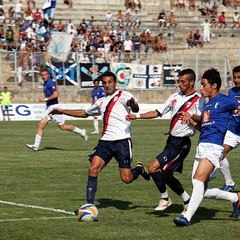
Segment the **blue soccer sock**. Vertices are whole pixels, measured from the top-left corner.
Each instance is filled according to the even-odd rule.
[[[95,194],[97,190],[97,178],[99,177],[95,176],[97,177],[92,176],[88,176],[88,180],[86,190],[87,199],[87,203],[89,203],[94,204],[95,196]]]

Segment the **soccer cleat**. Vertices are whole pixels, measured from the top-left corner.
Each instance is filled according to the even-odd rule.
[[[38,147],[37,147],[33,144],[34,145],[28,144],[26,144],[27,147],[34,150],[34,151],[38,151]]]
[[[235,218],[238,218],[240,214],[240,192],[237,193],[238,197],[238,200],[236,202],[232,203],[233,208],[233,212],[232,216]]]
[[[85,140],[86,142],[88,140],[88,136],[86,130],[84,128],[82,131],[83,133],[81,135]]]
[[[138,162],[136,165],[136,167],[141,167],[142,168],[142,172],[141,175],[145,180],[149,181],[150,179],[150,174],[149,173],[145,168],[141,162]]]
[[[95,134],[99,134],[99,132],[95,131],[91,133],[92,135]]]
[[[191,225],[190,221],[186,220],[188,219],[182,216],[179,217],[177,217],[173,219],[174,223],[177,225],[175,226],[190,226]]]
[[[224,184],[224,185],[221,189],[221,190],[231,192],[233,192],[236,187],[235,183],[234,185],[228,185]]]
[[[74,209],[74,214],[78,216],[79,216],[79,209],[75,210]]]
[[[161,198],[159,202],[159,204],[155,209],[155,211],[163,211],[169,207],[171,204],[172,206],[172,202],[170,198],[167,199],[169,200],[165,200]]]

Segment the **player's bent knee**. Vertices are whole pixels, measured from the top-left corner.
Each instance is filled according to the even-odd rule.
[[[123,182],[127,184],[131,183],[133,179],[132,176],[123,176],[125,177],[121,177],[122,182]]]

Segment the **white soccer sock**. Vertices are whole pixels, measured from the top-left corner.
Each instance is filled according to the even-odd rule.
[[[229,201],[233,202],[232,203],[237,201],[238,199],[238,195],[235,193],[224,191],[217,188],[207,188],[206,191],[205,189],[204,198],[217,199],[225,200]]]
[[[169,198],[168,191],[167,190],[163,193],[161,193],[161,198]]]
[[[98,119],[94,119],[94,128],[95,132],[99,133],[97,132],[99,132],[99,124]]]
[[[193,185],[193,189],[192,194],[187,210],[184,214],[183,216],[185,217],[190,221],[192,217],[195,213],[199,206],[203,198],[204,190],[204,183],[199,180],[195,179],[192,180]]]
[[[42,137],[40,135],[36,134],[35,139],[34,146],[38,148],[39,148],[41,141]]]
[[[187,202],[185,201],[189,200],[190,196],[189,195],[185,190],[180,196],[182,198],[183,202]]]
[[[76,133],[81,135],[82,137],[84,133],[84,131],[83,130],[77,127],[75,127],[73,131],[73,133]]]
[[[225,180],[226,184],[226,185],[230,185],[231,186],[235,185],[235,184],[231,176],[229,165],[229,163],[226,157],[221,161],[220,162],[220,170]]]

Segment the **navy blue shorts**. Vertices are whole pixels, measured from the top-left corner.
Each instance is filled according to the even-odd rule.
[[[170,135],[167,140],[166,145],[162,153],[161,153],[155,158],[159,161],[160,165],[160,168],[164,170],[164,171],[168,173],[172,173],[176,171],[181,173],[183,168],[183,162],[190,150],[191,146],[191,141],[189,137],[175,137]]]
[[[132,142],[130,138],[127,139],[113,141],[109,141],[99,140],[98,144],[97,145],[89,156],[89,160],[91,161],[94,156],[98,156],[102,158],[104,161],[106,166],[114,156],[119,165],[119,168],[131,168],[132,158]]]

